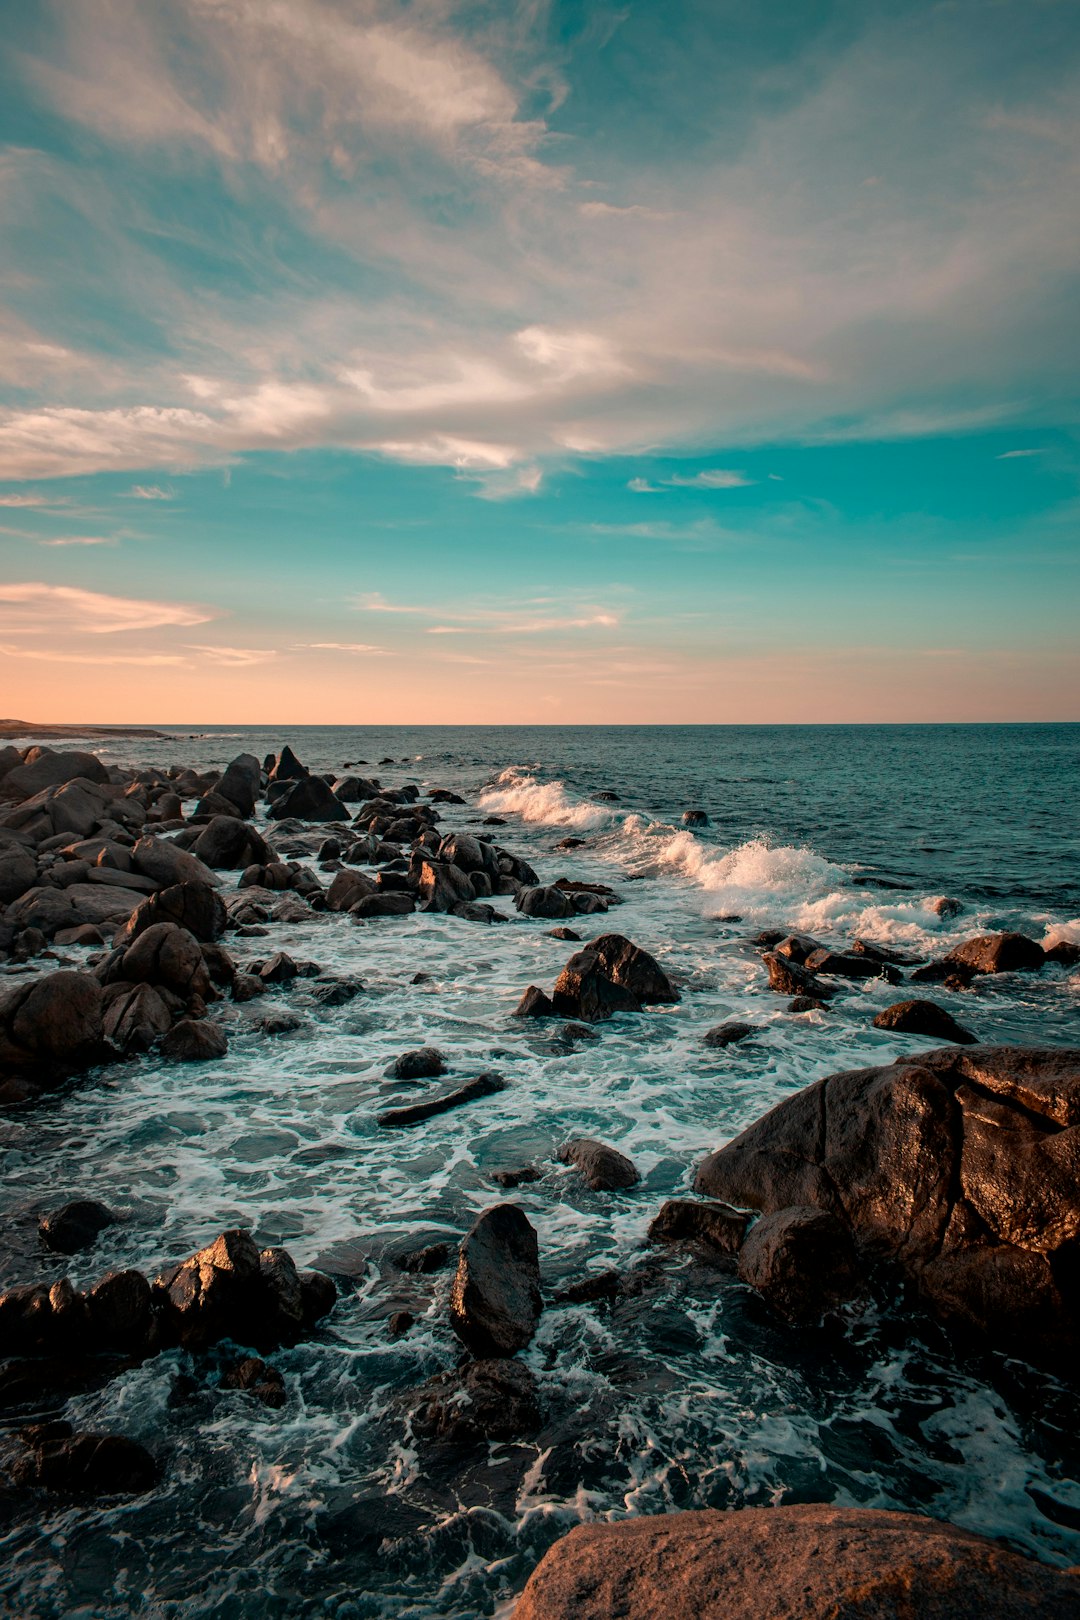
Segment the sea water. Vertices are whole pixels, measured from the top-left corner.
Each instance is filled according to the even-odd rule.
[[[39,1616],[473,1616],[505,1611],[547,1545],[578,1521],[686,1508],[818,1500],[923,1511],[982,1532],[1053,1563],[1080,1563],[1076,1398],[1052,1379],[1001,1357],[962,1354],[914,1311],[860,1307],[841,1331],[791,1332],[735,1280],[678,1253],[656,1259],[643,1239],[662,1200],[688,1192],[697,1162],[781,1099],[825,1073],[895,1058],[931,1043],[872,1029],[873,1014],[904,993],[876,980],[852,982],[825,1012],[794,1016],[769,989],[752,936],[769,925],[937,955],[973,932],[1016,927],[1044,942],[1080,938],[1080,726],[475,728],[220,728],[180,725],[169,740],[117,739],[92,744],[107,762],[220,768],[242,749],[262,756],[288,742],[308,766],[457,790],[468,804],[441,808],[446,831],[499,814],[495,837],[550,881],[559,876],[610,884],[624,900],[608,917],[573,921],[581,935],[616,929],[654,953],[683,990],[680,1004],[610,1021],[592,1042],[563,1040],[559,1025],[511,1019],[526,985],[550,986],[573,947],[498,899],[509,921],[491,927],[440,914],[368,922],[323,913],[229,945],[240,963],[277,948],[363,982],[363,994],[336,1010],[311,1004],[303,981],[244,1007],[223,1006],[231,1047],[222,1061],[171,1068],[148,1056],[113,1065],[0,1122],[0,1285],[68,1274],[82,1287],[109,1268],[156,1270],[235,1225],[343,1278],[344,1297],[310,1341],[270,1357],[285,1375],[289,1401],[279,1412],[217,1387],[215,1364],[172,1351],[67,1404],[75,1426],[127,1433],[163,1458],[163,1484],[151,1495],[119,1504],[26,1506],[0,1493],[0,1604]],[[506,1196],[520,1204],[537,1230],[547,1307],[525,1359],[540,1383],[545,1426],[529,1441],[434,1457],[410,1434],[405,1393],[460,1358],[446,1313],[451,1270],[416,1279],[394,1269],[392,1254],[428,1242],[457,1243],[479,1211]],[[1054,968],[932,995],[983,1041],[1080,1046],[1079,976]],[[508,1089],[407,1131],[380,1130],[375,1112],[407,1097],[383,1073],[394,1055],[425,1043],[440,1047],[455,1078],[496,1068]],[[38,1250],[40,1214],[74,1196],[99,1198],[124,1215],[89,1252],[60,1263]],[[596,1135],[634,1159],[643,1181],[628,1192],[592,1193],[552,1156],[569,1135]],[[560,1288],[612,1267],[635,1281],[616,1303],[557,1306]],[[720,1052],[701,1044],[705,1030],[732,1017],[760,1026],[755,1039]],[[257,1021],[278,1005],[305,1019],[296,1033],[270,1038]],[[504,1195],[490,1172],[530,1163],[542,1178]],[[405,1308],[418,1319],[404,1339],[389,1338],[388,1317]],[[708,827],[684,829],[685,809],[704,809]]]

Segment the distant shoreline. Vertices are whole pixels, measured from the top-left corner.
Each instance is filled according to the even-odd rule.
[[[34,723],[11,719],[0,720],[0,739],[36,737],[65,738],[94,737],[135,737],[167,739],[170,734],[150,728],[125,726],[105,726],[85,724]]]

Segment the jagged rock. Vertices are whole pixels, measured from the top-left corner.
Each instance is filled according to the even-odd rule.
[[[561,1163],[573,1165],[593,1191],[609,1191],[626,1189],[640,1182],[640,1174],[631,1160],[609,1145],[590,1138],[576,1138],[565,1143],[558,1151],[557,1157]]]
[[[606,972],[599,956],[590,946],[570,958],[555,983],[551,999],[554,1012],[560,1015],[583,1019],[588,1022],[602,1021],[620,1012],[641,1010],[642,1003],[630,990],[613,982]]]
[[[211,869],[235,870],[254,865],[264,866],[274,861],[273,850],[264,838],[244,820],[235,816],[215,814],[204,828],[192,846],[191,854]]]
[[[113,940],[116,947],[125,947],[150,928],[159,923],[171,923],[185,930],[201,943],[210,943],[220,938],[225,931],[228,915],[222,896],[206,883],[190,881],[161,890],[139,904]]]
[[[269,818],[278,821],[293,817],[306,822],[343,822],[347,820],[347,814],[329,784],[319,776],[305,776],[274,798],[269,809]]]
[[[90,974],[62,971],[27,982],[17,983],[0,994],[0,1070],[68,1074],[102,1059],[105,1054],[101,986]]]
[[[163,1039],[161,1045],[162,1056],[169,1062],[201,1062],[214,1060],[226,1055],[228,1048],[227,1038],[219,1026],[208,1019],[187,1019],[180,1020]]]
[[[250,753],[242,753],[230,762],[217,786],[217,794],[231,802],[243,817],[250,817],[254,812],[261,788],[261,768],[258,760]]]
[[[80,882],[64,889],[39,887],[29,890],[8,908],[7,921],[17,930],[37,927],[50,939],[62,930],[87,925],[118,924],[147,898],[141,891]]]
[[[126,1437],[99,1433],[73,1434],[68,1424],[47,1425],[48,1435],[32,1439],[26,1452],[12,1463],[11,1474],[15,1484],[25,1488],[36,1487],[67,1495],[102,1497],[144,1494],[153,1488],[159,1477],[158,1463],[144,1447]]]
[[[901,976],[895,966],[865,953],[849,953],[834,951],[827,947],[818,947],[807,956],[802,965],[808,973],[815,974],[822,973],[846,978],[861,979],[881,977],[891,984],[901,983]]]
[[[792,958],[785,958],[775,953],[765,953],[762,959],[768,971],[770,989],[780,994],[792,996],[805,996],[821,1003],[837,994],[834,988],[825,984]]]
[[[604,971],[614,984],[628,990],[644,1005],[676,1003],[681,997],[667,975],[652,956],[625,937],[617,934],[605,934],[591,941],[587,948],[598,956]]]
[[[492,1095],[506,1088],[506,1083],[499,1074],[482,1073],[473,1079],[456,1088],[439,1092],[419,1102],[396,1107],[377,1114],[377,1124],[384,1128],[400,1128],[419,1123],[481,1097]]]
[[[296,1342],[310,1319],[303,1281],[286,1251],[277,1248],[260,1252],[248,1231],[233,1230],[222,1233],[212,1244],[159,1276],[154,1285],[154,1296],[168,1340],[196,1352],[225,1338],[261,1349]]]
[[[377,894],[377,886],[373,879],[358,871],[343,869],[334,876],[326,896],[328,910],[339,912],[347,911],[360,899]]]
[[[480,1215],[462,1244],[450,1302],[451,1326],[472,1354],[478,1357],[509,1357],[527,1345],[533,1336],[542,1308],[539,1284],[538,1244],[535,1231],[519,1206],[504,1203],[489,1208]]]
[[[301,763],[287,744],[271,763],[268,773],[269,781],[273,783],[288,782],[303,779],[310,773]]]
[[[673,1199],[665,1202],[649,1227],[648,1240],[652,1243],[672,1243],[689,1242],[703,1244],[726,1255],[734,1255],[741,1246],[749,1224],[750,1216],[723,1203],[690,1199]]]
[[[152,1328],[152,1293],[150,1284],[142,1273],[134,1269],[111,1272],[97,1282],[85,1298],[91,1335],[101,1346],[112,1349],[120,1348],[143,1355],[151,1348]]]
[[[568,927],[561,926],[548,931],[548,937],[550,937],[570,942],[580,942],[581,936]]]
[[[101,1231],[114,1223],[116,1218],[106,1206],[94,1200],[73,1200],[45,1216],[39,1225],[39,1233],[46,1247],[56,1253],[73,1254],[91,1246]]]
[[[494,849],[491,845],[469,834],[460,832],[447,835],[442,839],[439,849],[439,859],[469,874],[482,871],[496,878],[499,874],[498,859]]]
[[[730,1021],[709,1029],[702,1039],[705,1046],[721,1049],[740,1042],[759,1032],[761,1027],[741,1022]]]
[[[452,1445],[472,1445],[487,1441],[519,1439],[533,1434],[541,1423],[538,1389],[530,1369],[515,1361],[501,1358],[476,1360],[459,1369],[436,1375],[415,1392],[411,1413],[413,1432],[421,1438]]]
[[[271,1409],[279,1409],[285,1406],[287,1398],[284,1379],[280,1371],[259,1358],[247,1357],[229,1364],[223,1369],[220,1381],[221,1389],[246,1391]]]
[[[873,1020],[874,1027],[901,1033],[923,1035],[933,1039],[948,1040],[963,1044],[977,1044],[977,1037],[959,1025],[950,1013],[933,1002],[915,999],[896,1003],[880,1012]]]
[[[115,953],[106,970],[108,980],[122,980],[133,984],[146,983],[171,990],[186,1001],[195,996],[207,1000],[211,994],[210,978],[198,940],[184,928],[172,922],[159,922],[146,927],[122,952]]]
[[[384,1072],[388,1078],[403,1080],[412,1080],[438,1077],[446,1072],[446,1064],[442,1053],[434,1047],[427,1046],[404,1052],[391,1062]]]
[[[513,1620],[717,1620],[917,1620],[1073,1620],[1080,1608],[1080,1573],[1046,1567],[958,1527],[912,1514],[815,1504],[681,1512],[578,1526],[551,1548],[533,1573],[513,1612]]]
[[[163,994],[153,985],[146,983],[134,985],[120,983],[106,988],[103,1022],[103,1034],[125,1053],[149,1051],[155,1042],[172,1028],[174,1021],[173,1010]]]
[[[394,1262],[400,1270],[417,1275],[427,1275],[442,1269],[448,1264],[450,1252],[448,1243],[439,1242],[400,1254]]]
[[[1045,960],[1049,963],[1067,967],[1077,966],[1080,962],[1080,942],[1069,940],[1059,940],[1045,950]]]
[[[1034,941],[1019,933],[1006,932],[975,937],[964,942],[949,953],[942,961],[945,966],[967,971],[976,975],[988,975],[1017,971],[1037,971],[1043,967],[1045,956],[1042,947]]]
[[[449,863],[428,859],[420,861],[417,877],[417,886],[422,910],[429,912],[451,912],[459,903],[472,901],[475,897],[475,891],[470,877],[459,868]]]
[[[1030,1360],[1072,1366],[1080,1349],[1080,1282],[1070,1259],[1080,1235],[1080,1051],[977,1046],[940,1048],[881,1067],[832,1075],[786,1099],[700,1166],[695,1185],[698,1192],[770,1214],[803,1205],[826,1211],[843,1221],[861,1254],[894,1263],[914,1281],[929,1306],[953,1325]]]
[[[763,1216],[751,1229],[738,1254],[738,1277],[756,1289],[779,1313],[796,1322],[811,1322],[851,1297],[857,1287],[858,1275],[853,1244],[847,1228],[836,1216],[817,1208],[796,1206]]]
[[[166,840],[145,837],[138,840],[131,851],[131,860],[136,871],[155,880],[163,888],[190,882],[198,882],[213,887],[218,885],[219,879],[201,860]]]
[[[555,1007],[545,992],[536,986],[528,986],[512,1015],[521,1018],[541,1018],[555,1015]]]

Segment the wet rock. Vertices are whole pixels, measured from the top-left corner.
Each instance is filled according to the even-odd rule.
[[[828,948],[812,936],[796,933],[789,933],[771,942],[771,947],[775,955],[802,966],[813,952]],[[766,934],[759,936],[761,943],[766,943]]]
[[[450,1303],[451,1326],[470,1352],[477,1357],[510,1357],[530,1343],[542,1309],[536,1232],[518,1205],[503,1203],[487,1209],[478,1218],[462,1243]]]
[[[169,998],[153,985],[118,983],[107,988],[104,998],[103,1031],[105,1036],[124,1053],[148,1052],[160,1038],[171,1030],[174,1022],[174,1013]]]
[[[548,931],[548,936],[565,941],[574,942],[580,942],[581,936],[568,927],[562,926]]]
[[[944,920],[960,915],[964,909],[963,903],[957,899],[945,896],[939,896],[928,902],[928,908]]]
[[[406,1252],[397,1257],[396,1264],[400,1270],[414,1274],[430,1274],[442,1269],[449,1263],[450,1249],[448,1244],[439,1242]]]
[[[417,873],[417,887],[421,909],[428,912],[451,912],[459,903],[472,901],[475,897],[475,891],[469,876],[456,866],[439,861],[425,859],[420,862]]]
[[[102,1059],[104,1055],[102,988],[92,975],[63,971],[35,979],[30,983],[18,983],[0,994],[0,1071],[38,1073],[46,1077],[74,1072]]]
[[[625,937],[617,934],[605,934],[591,941],[587,948],[598,956],[604,972],[614,984],[627,990],[644,1005],[676,1003],[681,997],[667,975],[652,956]]]
[[[631,1160],[609,1145],[590,1138],[576,1138],[565,1143],[558,1151],[557,1158],[561,1163],[573,1165],[580,1173],[587,1186],[596,1191],[622,1190],[635,1185],[640,1181],[640,1174]]]
[[[1060,940],[1046,949],[1044,954],[1046,962],[1056,965],[1071,967],[1080,964],[1080,942],[1068,940]]]
[[[163,1039],[161,1045],[162,1056],[168,1061],[189,1063],[211,1061],[225,1056],[228,1049],[227,1039],[221,1028],[209,1019],[188,1019],[180,1020]]]
[[[55,935],[53,943],[59,947],[75,946],[96,948],[105,945],[104,936],[99,928],[90,924],[84,924],[76,927],[61,930]]]
[[[824,1002],[836,994],[835,988],[825,984],[793,959],[787,959],[774,953],[766,953],[762,959],[768,972],[769,987],[777,993],[792,996],[807,996],[818,1002]]]
[[[12,801],[24,801],[44,790],[78,780],[96,784],[107,784],[109,771],[95,755],[77,750],[59,752],[42,748],[32,762],[22,763],[4,774],[0,780],[0,799]]]
[[[138,1270],[128,1269],[118,1272],[111,1272],[97,1282],[86,1296],[86,1309],[92,1337],[101,1346],[141,1353],[149,1351],[152,1335],[152,1290],[147,1278]]]
[[[858,1285],[858,1272],[850,1232],[836,1216],[817,1208],[794,1206],[762,1217],[751,1229],[738,1254],[739,1279],[755,1288],[776,1311],[795,1322],[811,1323],[852,1296]]]
[[[691,1243],[702,1244],[725,1255],[734,1255],[742,1245],[750,1220],[747,1214],[723,1203],[683,1198],[666,1201],[649,1227],[648,1238],[649,1243]]]
[[[590,1026],[579,1022],[570,1021],[563,1024],[556,1034],[558,1040],[571,1046],[584,1042],[593,1043],[601,1038],[599,1032]]]
[[[306,1021],[298,1015],[290,1012],[277,1012],[266,1015],[259,1022],[259,1027],[265,1035],[273,1037],[288,1035],[306,1027]]]
[[[825,1211],[842,1221],[862,1255],[891,1261],[912,1279],[931,1308],[956,1328],[1032,1360],[1054,1365],[1073,1365],[1080,1350],[1080,1282],[1071,1259],[1080,1231],[1080,1051],[976,1046],[940,1048],[885,1066],[832,1075],[785,1100],[699,1167],[695,1186],[701,1193],[771,1214],[802,1205]]]
[[[17,843],[0,844],[0,904],[6,904],[18,898],[35,885],[37,877],[37,861],[29,849]]]
[[[92,1246],[100,1232],[114,1223],[116,1218],[106,1206],[94,1200],[73,1200],[44,1217],[39,1226],[39,1234],[46,1247],[56,1253],[73,1254]]]
[[[221,1372],[220,1388],[248,1392],[270,1409],[279,1409],[285,1406],[287,1397],[283,1376],[278,1369],[255,1357],[247,1357],[227,1364]]]
[[[1039,971],[1044,964],[1045,957],[1042,947],[1022,934],[1006,932],[975,937],[964,942],[949,953],[943,960],[945,966],[968,971],[976,975],[988,975],[1019,971]]]
[[[492,1095],[506,1088],[506,1081],[495,1073],[483,1073],[457,1088],[442,1091],[419,1102],[386,1110],[377,1115],[377,1124],[384,1128],[402,1128],[414,1125],[482,1097]]]
[[[286,745],[273,760],[268,771],[268,780],[273,783],[290,782],[302,779],[308,775],[308,770],[298,759],[290,747]]]
[[[260,1252],[247,1230],[233,1230],[222,1233],[214,1243],[159,1276],[154,1285],[154,1298],[167,1340],[197,1352],[226,1338],[261,1348],[297,1342],[308,1320],[303,1281],[285,1250],[273,1249]]]
[[[439,1077],[446,1072],[446,1064],[442,1053],[434,1047],[427,1046],[402,1053],[383,1071],[388,1078],[403,1080],[410,1080]]]
[[[700,809],[691,809],[683,812],[682,821],[684,826],[693,828],[709,826],[709,818],[706,812]]]
[[[543,990],[534,985],[527,988],[512,1015],[519,1018],[537,1018],[553,1016],[556,1011],[552,1002]]]
[[[416,1392],[411,1413],[413,1431],[419,1438],[451,1445],[472,1445],[487,1441],[520,1439],[534,1433],[541,1423],[538,1389],[530,1370],[516,1361],[501,1359],[478,1359],[459,1369],[434,1376]]]
[[[138,890],[79,882],[65,889],[39,887],[28,891],[9,907],[6,920],[18,931],[30,928],[39,929],[50,939],[61,930],[86,925],[118,925],[147,897]]]
[[[556,1294],[555,1303],[559,1305],[587,1304],[605,1300],[609,1301],[618,1297],[623,1291],[623,1279],[616,1270],[606,1270],[600,1273],[595,1273],[582,1279]]]
[[[292,818],[307,822],[345,822],[348,818],[342,804],[326,781],[316,776],[304,776],[273,798],[268,811],[270,819],[277,821]]]
[[[628,989],[615,983],[608,975],[598,954],[589,947],[570,957],[555,983],[551,1000],[553,1011],[559,1015],[579,1018],[589,1022],[602,1022],[620,1012],[641,1012],[642,1002]]]
[[[234,870],[243,869],[253,864],[263,866],[271,863],[274,859],[273,851],[265,839],[245,821],[235,816],[214,815],[192,846],[191,854],[211,869]]]
[[[702,1039],[707,1047],[721,1049],[740,1042],[759,1032],[761,1027],[733,1020],[709,1029]]]
[[[876,962],[900,967],[917,965],[920,958],[891,948],[874,944],[857,937],[850,946],[850,955],[867,957]]]
[[[490,1178],[492,1182],[506,1189],[510,1189],[520,1185],[532,1183],[541,1179],[542,1172],[536,1166],[529,1165],[516,1169],[504,1169],[493,1172]]]
[[[378,892],[359,899],[348,909],[351,916],[360,921],[379,918],[407,916],[415,910],[415,900],[411,894],[400,892]]]
[[[327,906],[329,910],[337,912],[346,912],[361,899],[377,894],[377,886],[373,879],[354,869],[343,869],[334,876],[326,895]]]
[[[610,1620],[617,1615],[639,1620],[853,1620],[1029,1620],[1072,1620],[1080,1604],[1080,1575],[1032,1562],[994,1542],[928,1518],[889,1511],[808,1504],[786,1506],[681,1512],[576,1527],[549,1551],[533,1573],[514,1611],[513,1620]]]
[[[809,995],[798,995],[789,1002],[786,1011],[795,1014],[802,1014],[827,1010],[825,1003]]]
[[[185,929],[170,921],[148,925],[121,953],[117,952],[105,971],[106,980],[150,984],[170,990],[187,1002],[195,995],[205,1000],[211,997],[211,983],[208,970],[198,940]]]
[[[895,966],[865,953],[847,953],[834,951],[827,947],[820,947],[809,954],[802,965],[811,975],[820,973],[854,979],[863,979],[880,977],[892,984],[901,983],[901,976]]]
[[[354,978],[338,979],[316,979],[310,990],[312,1000],[325,1007],[335,1007],[348,1004],[359,994],[363,992],[364,987],[360,980]]]
[[[960,1044],[977,1044],[977,1037],[959,1025],[947,1011],[931,1001],[915,999],[896,1003],[880,1012],[873,1020],[874,1027],[901,1033],[924,1035],[934,1039],[954,1041]]]
[[[416,1318],[409,1310],[400,1310],[391,1315],[388,1322],[388,1333],[391,1339],[398,1339],[406,1335],[415,1324]]]
[[[544,918],[559,918],[574,914],[574,905],[570,896],[553,886],[539,886],[520,889],[515,898],[515,906],[524,916]]]
[[[144,1494],[153,1488],[159,1477],[159,1468],[153,1456],[138,1443],[118,1435],[96,1433],[56,1435],[56,1426],[50,1425],[51,1437],[31,1440],[26,1452],[12,1463],[11,1473],[14,1483],[25,1488],[38,1488],[76,1497],[103,1497]]]
[[[298,964],[287,952],[278,951],[257,966],[257,975],[265,986],[278,986],[291,983],[299,976],[300,970]]]
[[[185,930],[200,943],[211,943],[221,938],[225,930],[228,916],[222,896],[210,885],[199,882],[186,882],[159,891],[142,902],[131,915],[116,937],[114,943],[117,947],[127,946],[148,929],[160,923],[171,923]]]

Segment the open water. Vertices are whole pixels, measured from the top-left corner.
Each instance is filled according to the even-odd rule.
[[[678,1255],[651,1257],[644,1232],[663,1199],[687,1191],[697,1162],[784,1096],[833,1070],[888,1060],[931,1043],[873,1030],[872,1015],[900,994],[879,980],[851,984],[825,1014],[790,1015],[748,941],[764,926],[796,927],[838,944],[856,937],[937,955],[973,932],[1015,926],[1046,943],[1080,936],[1080,727],[209,728],[165,725],[173,741],[122,739],[92,745],[110,762],[222,766],[243,748],[262,756],[288,742],[315,771],[366,761],[360,773],[460,791],[470,803],[443,809],[446,830],[498,813],[497,838],[541,874],[611,883],[625,903],[579,933],[615,929],[652,951],[683,988],[681,1003],[602,1025],[597,1041],[568,1045],[549,1027],[509,1017],[527,984],[550,986],[572,948],[498,900],[510,921],[490,928],[439,914],[357,924],[334,914],[273,928],[273,941],[227,941],[241,962],[270,946],[363,980],[365,993],[338,1010],[310,1006],[301,981],[270,998],[306,1019],[295,1034],[271,1039],[255,1026],[271,1002],[225,1007],[231,1050],[219,1063],[171,1068],[150,1057],[117,1064],[0,1123],[0,1285],[68,1272],[79,1286],[115,1266],[157,1270],[235,1224],[347,1279],[347,1293],[311,1341],[275,1355],[290,1396],[281,1412],[217,1388],[213,1366],[170,1352],[67,1406],[76,1425],[127,1432],[164,1458],[161,1488],[128,1504],[24,1511],[0,1495],[0,1608],[41,1617],[469,1617],[506,1612],[545,1547],[579,1520],[684,1508],[820,1500],[919,1510],[997,1537],[1050,1563],[1080,1563],[1080,1450],[1074,1394],[1013,1361],[958,1355],[939,1331],[909,1311],[853,1313],[844,1333],[789,1331],[735,1280]],[[525,1359],[539,1380],[547,1417],[534,1441],[437,1461],[413,1441],[400,1396],[459,1358],[445,1309],[452,1272],[406,1279],[387,1257],[424,1242],[461,1239],[477,1212],[509,1195],[537,1228],[548,1305]],[[1080,975],[1053,968],[933,995],[984,1041],[1080,1046]],[[439,1046],[457,1078],[497,1068],[509,1089],[405,1132],[378,1130],[390,1058],[421,1043]],[[100,1197],[126,1218],[63,1268],[36,1248],[39,1215],[72,1196]],[[552,1154],[569,1135],[596,1135],[632,1157],[644,1179],[627,1193],[592,1194]],[[642,1279],[632,1298],[567,1308],[550,1302],[560,1287],[611,1266]],[[763,1026],[757,1038],[720,1053],[702,1046],[703,1031],[730,1017]],[[489,1173],[532,1162],[544,1176],[505,1196]],[[390,1341],[387,1318],[406,1307],[419,1319],[406,1338]],[[711,824],[698,833],[680,827],[683,809],[704,808]],[[943,920],[932,902],[958,899],[962,913]]]

